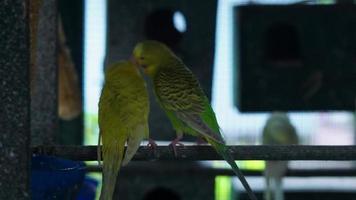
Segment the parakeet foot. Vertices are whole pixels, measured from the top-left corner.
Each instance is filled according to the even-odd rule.
[[[203,145],[208,144],[206,140],[202,137],[198,137],[196,141],[197,145]]]
[[[172,146],[174,153],[174,154],[177,158],[178,153],[177,155],[177,151],[176,147],[179,146],[184,146],[184,144],[180,142],[179,142],[182,137],[178,137],[172,141],[169,145],[170,146]]]
[[[148,144],[147,145],[150,149],[155,150],[157,147],[157,145],[155,141],[154,140],[149,138],[148,140]]]

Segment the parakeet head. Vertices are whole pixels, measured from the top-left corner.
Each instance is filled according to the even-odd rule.
[[[105,73],[105,79],[108,80],[115,80],[117,76],[117,74],[127,74],[134,73],[138,74],[139,72],[138,70],[132,62],[130,61],[124,60],[122,60],[111,64],[106,68]]]
[[[151,40],[147,40],[139,43],[135,46],[133,53],[133,56],[136,63],[138,65],[144,69],[144,72],[150,76],[154,76],[157,71],[158,68],[163,66],[161,64],[166,61],[172,57],[175,57],[175,54],[164,44],[160,42]]]
[[[269,118],[270,120],[275,121],[282,121],[288,123],[290,122],[288,115],[284,112],[274,111],[276,112],[272,112]]]

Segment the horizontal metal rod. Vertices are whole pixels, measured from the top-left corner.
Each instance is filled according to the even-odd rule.
[[[229,146],[230,152],[236,160],[340,160],[356,160],[356,146],[320,146],[298,145],[238,145],[236,146]],[[210,145],[191,146],[177,146],[178,155],[175,157],[173,150],[170,146],[159,146],[153,150],[145,146],[141,146],[132,160],[139,161],[149,161],[158,160],[162,161],[179,160],[193,161],[202,160],[223,160]],[[97,146],[39,146],[32,148],[32,153],[37,154],[55,156],[70,159],[72,160],[85,161],[97,160]]]
[[[288,169],[285,176],[290,177],[356,177],[356,169]],[[212,168],[202,167],[200,168],[196,167],[186,168],[188,167],[178,168],[165,168],[160,167],[158,171],[163,174],[170,174],[168,173],[177,174],[178,172],[190,174],[197,173],[204,174],[208,176],[226,175],[227,176],[235,176],[235,173],[230,169]],[[132,167],[132,166],[123,167],[121,170],[123,176],[127,176],[131,177],[138,174],[148,174],[157,173],[158,166],[153,167],[149,167],[148,168],[146,164],[144,167],[140,166],[136,166]],[[253,170],[246,170],[242,169],[242,173],[247,176],[263,176],[263,171]],[[102,166],[94,165],[86,166],[86,170],[90,172],[102,172]]]

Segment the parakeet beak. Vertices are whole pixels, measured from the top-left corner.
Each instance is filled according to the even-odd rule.
[[[139,66],[139,64],[133,55],[132,55],[130,59],[130,62],[134,64],[135,66]]]
[[[136,59],[134,55],[132,55],[130,59],[131,62],[136,66],[141,68],[141,70],[142,68],[144,72],[147,73],[147,70],[146,66],[140,64],[138,60]]]

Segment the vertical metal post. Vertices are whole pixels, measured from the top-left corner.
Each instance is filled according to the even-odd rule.
[[[30,193],[29,189],[30,179],[30,151],[29,147],[30,141],[30,117],[29,66],[30,54],[29,47],[28,10],[27,0],[10,0],[6,1],[0,1],[0,69],[0,199],[14,199],[19,200],[26,199],[30,199]]]
[[[58,103],[57,98],[58,94],[57,79],[57,28],[58,24],[57,17],[57,0],[32,0],[29,2],[37,4],[37,8],[30,11],[36,13],[38,17],[31,22],[36,24],[35,25],[36,30],[32,31],[32,34],[35,34],[31,45],[34,55],[32,63],[32,74],[31,103],[31,145],[41,145],[54,143],[58,128],[58,109],[57,105]]]

